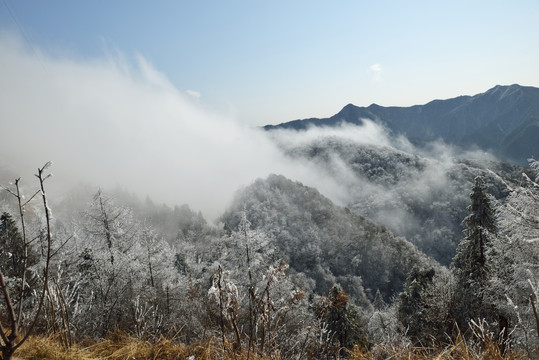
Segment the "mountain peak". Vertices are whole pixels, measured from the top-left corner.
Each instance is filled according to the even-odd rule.
[[[502,100],[507,101],[507,100],[511,101],[510,97],[514,96],[518,96],[523,93],[526,88],[517,84],[513,84],[511,85],[497,85],[492,88],[488,90],[484,93],[476,95],[476,97],[484,96],[493,97],[493,101],[500,101]]]
[[[518,84],[497,85],[483,93],[472,96],[461,96],[444,100],[435,100],[423,105],[417,105],[409,107],[384,107],[374,103],[366,107],[359,107],[349,103],[337,114],[325,119],[305,119],[273,126],[265,126],[266,131],[279,128],[297,129],[305,129],[311,126],[337,126],[343,123],[362,125],[361,119],[368,118],[380,123],[397,135],[401,134],[421,142],[427,142],[441,139],[447,142],[466,147],[477,147],[486,151],[491,151],[496,155],[524,164],[528,158],[539,156],[539,145],[535,139],[539,134],[539,126],[536,121],[539,117],[539,88],[522,86]]]
[[[516,84],[506,85],[496,85],[492,88],[488,90],[487,91],[487,92],[504,91],[508,89],[511,89],[522,88],[522,86],[518,84],[514,83]]]
[[[357,106],[351,103],[349,103],[340,110],[338,114],[349,113],[357,110],[358,108]]]

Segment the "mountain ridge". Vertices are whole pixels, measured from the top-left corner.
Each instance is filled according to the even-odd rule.
[[[421,267],[433,267],[440,271],[444,271],[438,262],[424,253],[409,241],[392,233],[389,229],[334,203],[314,188],[306,186],[299,182],[291,180],[282,175],[271,174],[266,178],[257,180],[237,193],[233,203],[220,220],[234,229],[238,229],[242,211],[244,211],[252,228],[267,235],[271,243],[290,265],[294,272],[303,274],[313,281],[312,288],[320,294],[328,290],[334,283],[338,283],[357,300],[364,298],[364,290],[371,302],[378,289],[388,301],[401,291],[408,273],[415,265]]]
[[[471,96],[465,95],[443,100],[435,99],[423,105],[415,105],[407,107],[390,106],[386,107],[374,103],[366,107],[360,107],[349,103],[336,114],[328,118],[315,118],[301,119],[275,125],[267,125],[262,128],[266,130],[287,129],[304,130],[312,126],[319,127],[334,127],[344,123],[348,124],[363,125],[362,119],[370,119],[383,126],[394,135],[404,135],[414,142],[422,143],[439,140],[466,148],[477,148],[490,152],[504,160],[525,164],[528,158],[539,156],[539,144],[536,140],[539,135],[539,88],[514,84],[510,85],[498,85],[482,93]]]

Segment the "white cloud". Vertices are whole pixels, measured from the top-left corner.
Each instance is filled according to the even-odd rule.
[[[122,56],[110,56],[90,61],[54,57],[44,54],[37,58],[34,52],[28,51],[19,39],[0,33],[0,151],[0,165],[5,165],[28,179],[32,178],[32,170],[49,160],[53,160],[55,177],[50,186],[56,184],[69,189],[68,181],[80,181],[105,187],[120,185],[143,196],[148,195],[157,201],[172,205],[186,203],[213,219],[224,210],[238,188],[271,173],[278,173],[312,186],[319,177],[312,174],[307,166],[290,162],[263,131],[245,126],[231,118],[205,110],[192,98],[196,91],[180,92],[142,56],[137,56],[134,66]]]
[[[200,100],[201,94],[201,93],[197,91],[193,90],[188,90],[190,89],[186,90],[186,93],[190,96],[198,100],[199,98]]]
[[[106,187],[120,185],[143,196],[148,195],[156,201],[172,205],[187,203],[194,209],[202,211],[210,219],[218,216],[226,207],[237,189],[271,173],[282,174],[289,178],[317,188],[323,194],[343,205],[349,200],[351,189],[363,189],[354,185],[354,173],[336,161],[333,174],[325,172],[314,164],[300,160],[294,161],[282,154],[283,145],[298,146],[325,136],[348,139],[359,144],[398,147],[405,151],[414,151],[413,146],[403,139],[391,139],[383,128],[371,121],[364,121],[363,127],[347,126],[331,129],[314,128],[304,132],[275,132],[280,141],[278,145],[263,131],[245,126],[231,118],[205,110],[191,94],[178,90],[142,56],[137,57],[136,65],[129,64],[123,57],[110,56],[91,61],[56,58],[43,54],[39,58],[14,37],[0,33],[0,158],[0,167],[6,165],[16,173],[28,179],[33,178],[32,170],[53,159],[55,178],[50,182],[69,189],[68,181],[81,181]],[[372,68],[378,74],[383,67],[376,63]]]
[[[375,64],[374,64],[369,67],[369,72],[373,81],[377,82],[381,80],[381,74],[383,69],[381,64],[377,63]]]
[[[331,127],[310,127],[307,131],[293,132],[286,130],[275,130],[272,135],[276,141],[286,148],[305,145],[322,138],[330,138],[341,139],[355,143],[359,145],[392,146],[392,141],[389,136],[387,130],[370,119],[362,119],[362,125],[358,126],[344,123],[339,126]]]

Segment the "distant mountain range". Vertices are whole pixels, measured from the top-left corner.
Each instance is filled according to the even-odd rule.
[[[362,119],[370,119],[384,126],[394,135],[404,135],[415,144],[421,144],[435,140],[440,140],[466,148],[478,148],[489,152],[503,159],[526,165],[528,158],[539,157],[539,88],[522,86],[516,84],[508,86],[496,86],[486,92],[473,96],[462,96],[445,100],[435,100],[423,105],[417,105],[409,107],[386,107],[373,104],[367,107],[359,107],[349,103],[337,114],[328,118],[314,118],[292,121],[275,125],[265,125],[264,130],[287,129],[302,130],[312,126],[337,126],[343,123],[362,125]]]

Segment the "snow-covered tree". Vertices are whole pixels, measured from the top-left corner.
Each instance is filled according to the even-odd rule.
[[[387,306],[387,304],[383,298],[383,297],[379,290],[377,290],[373,303],[374,310],[379,311],[384,310]]]
[[[395,303],[382,310],[377,310],[372,313],[368,322],[367,329],[367,340],[376,347],[399,346],[402,348],[409,346],[410,342],[409,338],[406,336],[406,332],[402,325],[398,319],[398,304]]]
[[[422,269],[414,267],[409,275],[403,291],[399,297],[399,305],[398,310],[399,314],[399,318],[403,325],[407,330],[407,334],[415,341],[421,341],[425,339],[433,327],[433,315],[430,311],[433,301],[434,286],[433,281],[435,274],[435,270],[431,268],[427,269]]]
[[[1,239],[3,247],[0,254],[8,256],[0,264],[0,290],[3,300],[0,304],[0,349],[3,360],[11,360],[15,351],[25,342],[33,331],[41,317],[47,295],[49,291],[49,274],[51,259],[53,255],[53,239],[51,227],[51,214],[45,189],[44,183],[52,175],[45,173],[52,163],[48,161],[42,168],[38,168],[36,176],[39,181],[40,189],[27,201],[21,193],[19,183],[20,178],[15,181],[15,191],[4,187],[0,188],[14,196],[17,200],[22,230],[22,235],[11,218],[5,214],[2,217],[0,228]],[[40,278],[40,290],[33,291],[33,300],[29,310],[25,306],[27,281],[26,276],[29,267],[28,256],[28,243],[25,224],[25,210],[27,205],[37,194],[41,194],[45,221],[45,227],[42,231],[45,245],[42,257],[38,263]],[[4,270],[19,278],[16,286],[10,287],[6,282]]]
[[[85,334],[104,336],[110,330],[126,322],[133,317],[126,316],[126,308],[136,296],[134,289],[136,282],[142,278],[147,279],[145,267],[137,262],[132,251],[138,236],[134,221],[128,208],[116,205],[99,190],[95,195],[88,211],[82,214],[79,233],[74,245],[79,249],[78,269],[83,276],[81,280],[78,300],[73,318],[79,329]]]
[[[350,349],[355,345],[366,345],[366,335],[367,321],[362,315],[358,307],[350,303],[350,299],[346,291],[336,284],[330,290],[328,296],[324,295],[320,297],[319,302],[315,304],[315,311],[320,324],[320,330],[324,330],[325,334],[325,350],[331,354],[336,354],[341,357],[346,349]]]
[[[164,333],[184,325],[179,317],[179,308],[185,305],[183,298],[187,296],[188,282],[186,276],[178,271],[175,265],[175,255],[177,251],[150,225],[143,219],[136,219],[130,207],[116,204],[110,197],[99,191],[94,196],[87,209],[79,214],[79,218],[75,225],[77,236],[65,249],[65,253],[69,260],[61,264],[64,275],[61,284],[72,296],[72,300],[69,304],[71,320],[81,336],[103,336],[116,328],[135,331],[139,336]]]
[[[516,241],[534,242],[539,241],[539,162],[530,158],[530,166],[535,170],[536,174],[535,179],[530,178],[527,174],[523,173],[524,180],[522,185],[513,187],[509,186],[510,193],[505,204],[501,209],[500,224],[503,228],[504,232],[510,232],[511,240]]]
[[[499,312],[503,313],[507,320],[511,333],[511,340],[515,343],[527,347],[538,345],[539,335],[531,302],[537,303],[539,299],[539,280],[539,252],[537,245],[539,238],[539,162],[530,158],[530,166],[535,172],[534,177],[523,173],[523,183],[516,185],[506,184],[509,194],[505,202],[499,209],[497,217],[500,229],[500,235],[496,240],[493,253],[496,265],[492,282],[494,301]]]
[[[465,226],[465,237],[458,246],[456,255],[453,260],[453,269],[456,279],[455,307],[454,314],[461,329],[465,329],[468,321],[472,319],[491,317],[492,315],[490,306],[486,302],[485,297],[488,285],[489,273],[488,253],[493,238],[497,232],[496,219],[491,197],[487,191],[487,187],[482,177],[478,176],[474,180],[474,184],[470,195],[471,203],[467,208],[471,213],[462,221]]]
[[[4,212],[0,217],[0,260],[4,266],[3,269],[4,275],[8,277],[21,276],[25,266],[28,267],[34,265],[37,261],[37,255],[34,250],[27,245],[23,240],[23,237],[10,213]]]
[[[266,234],[259,230],[251,230],[246,210],[239,212],[240,220],[236,228],[215,241],[211,248],[218,256],[213,263],[212,287],[208,291],[213,304],[218,306],[217,316],[221,329],[219,337],[229,337],[236,346],[241,343],[251,353],[262,353],[273,351],[278,347],[283,354],[289,350],[298,351],[298,347],[307,340],[301,336],[307,337],[308,327],[312,322],[312,316],[307,309],[307,300],[304,295],[303,291],[299,290],[290,277],[288,264],[281,258]],[[243,329],[240,333],[236,329]]]

